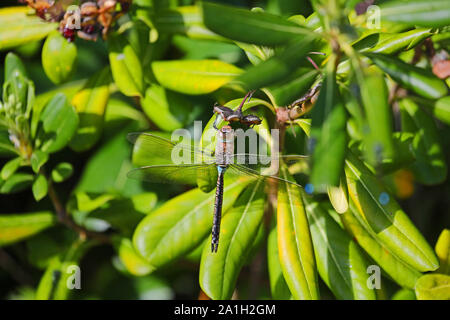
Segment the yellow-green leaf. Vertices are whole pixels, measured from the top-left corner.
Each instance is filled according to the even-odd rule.
[[[427,271],[436,270],[439,266],[437,258],[432,249],[421,234],[395,200],[364,164],[359,160],[353,154],[349,153],[346,162],[345,172],[346,172],[349,195],[354,202],[358,213],[376,235],[378,240],[391,251],[406,263],[410,265],[419,271]]]
[[[58,31],[54,31],[47,37],[42,50],[42,65],[46,74],[54,84],[59,84],[66,81],[73,73],[77,56],[77,48],[75,44],[67,41]]]
[[[445,274],[450,274],[450,230],[448,229],[444,229],[441,233],[435,246],[435,251],[440,261],[440,266],[437,272]]]
[[[421,277],[417,282],[415,288],[415,292],[418,300],[450,300],[450,276],[442,274],[428,274]]]
[[[316,266],[312,242],[307,219],[304,209],[301,196],[301,191],[298,187],[288,183],[280,182],[279,185],[277,205],[278,248],[279,252],[280,262],[285,280],[294,298],[304,300],[314,300],[319,298]],[[280,177],[284,179],[289,180],[287,169],[283,167],[280,170]]]
[[[229,82],[242,73],[241,69],[230,64],[217,60],[175,60],[173,61],[156,61],[152,63],[152,69],[156,78],[161,85],[169,89],[191,95],[204,94],[211,93]]]
[[[8,214],[0,215],[0,246],[7,245],[24,239],[38,233],[43,230],[53,225],[57,221],[53,213],[48,211],[43,211],[41,212],[14,214]]]

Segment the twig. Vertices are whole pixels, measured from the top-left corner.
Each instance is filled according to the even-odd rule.
[[[90,231],[79,225],[75,223],[69,215],[59,199],[59,198],[55,190],[51,181],[50,180],[48,188],[48,194],[57,214],[58,220],[61,223],[72,229],[78,233],[82,239],[86,239],[88,237],[96,240],[102,243],[110,243],[111,241],[109,237],[101,233]]]

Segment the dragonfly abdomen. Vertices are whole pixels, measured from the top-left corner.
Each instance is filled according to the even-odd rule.
[[[214,210],[213,221],[212,231],[211,252],[217,252],[219,242],[220,230],[221,217],[223,198],[224,175],[226,168],[222,166],[218,166],[218,177],[216,191]]]

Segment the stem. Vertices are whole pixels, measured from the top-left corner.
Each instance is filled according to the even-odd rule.
[[[79,225],[75,223],[66,210],[62,204],[56,192],[50,179],[46,179],[49,181],[48,190],[48,194],[57,214],[58,221],[71,229],[79,233],[81,239],[85,239],[88,237],[96,240],[102,243],[110,243],[111,241],[109,237],[101,233],[90,231]]]

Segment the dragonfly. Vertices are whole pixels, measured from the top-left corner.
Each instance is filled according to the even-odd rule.
[[[140,148],[144,153],[149,155],[149,165],[133,169],[126,174],[129,178],[147,181],[154,183],[178,183],[196,185],[201,179],[206,180],[217,175],[213,217],[211,244],[211,252],[215,253],[218,249],[224,190],[224,179],[225,173],[231,177],[245,177],[266,182],[273,181],[273,182],[282,181],[301,187],[296,181],[284,179],[277,175],[277,167],[281,161],[290,164],[303,160],[308,157],[303,155],[273,155],[245,154],[234,153],[234,131],[229,125],[225,125],[216,132],[216,142],[214,154],[211,150],[202,149],[188,144],[175,143],[170,140],[148,133],[128,133],[128,140],[135,144],[135,149]],[[188,155],[183,163],[173,162],[173,156],[181,152]]]

